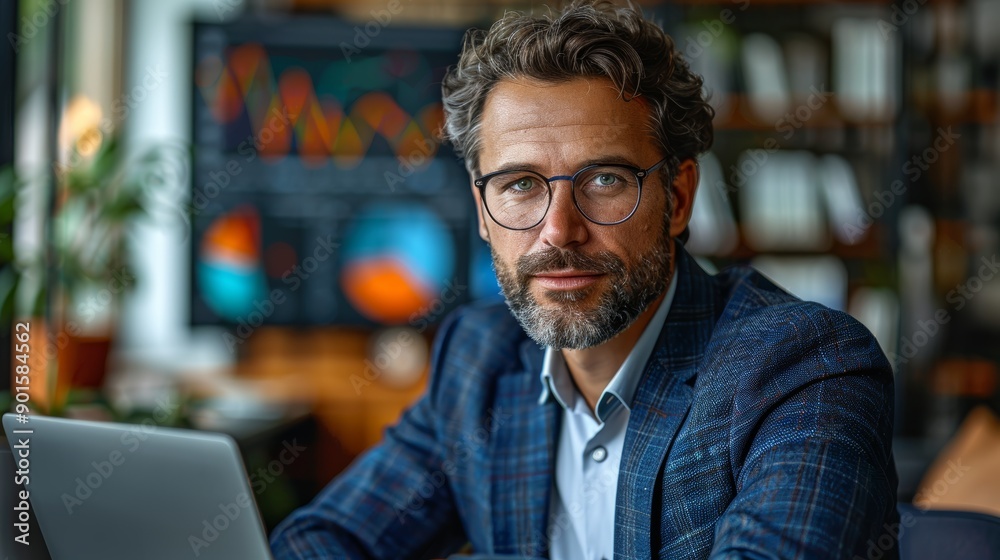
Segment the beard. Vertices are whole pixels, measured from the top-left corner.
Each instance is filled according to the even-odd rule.
[[[494,267],[502,292],[511,311],[529,337],[541,345],[557,349],[582,349],[599,345],[613,338],[630,326],[658,296],[664,293],[669,283],[672,265],[667,228],[663,227],[659,239],[651,249],[639,255],[634,264],[628,265],[616,254],[606,251],[590,255],[556,248],[521,256],[513,267],[506,266],[490,244]],[[541,273],[567,269],[583,270],[604,274],[604,280],[586,288],[564,291],[546,290],[545,297],[555,303],[557,307],[544,307],[531,293],[529,287],[531,276]],[[597,301],[588,305],[587,300],[598,290]]]

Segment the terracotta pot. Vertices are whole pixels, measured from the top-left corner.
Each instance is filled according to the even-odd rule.
[[[83,389],[100,390],[103,386],[107,371],[108,358],[113,341],[111,336],[80,336],[68,334],[67,329],[62,329],[54,336],[54,340],[50,341],[44,327],[44,320],[34,319],[30,321],[31,330],[29,362],[31,370],[30,390],[31,402],[45,411],[54,404],[64,403],[70,389]],[[48,402],[53,395],[49,385],[49,372],[54,359],[57,364],[58,380],[54,396],[55,403]]]
[[[100,390],[103,386],[107,370],[107,363],[112,343],[111,336],[69,336],[65,345],[59,351],[58,357],[59,363],[59,379],[63,382],[67,382],[71,388],[76,388]]]

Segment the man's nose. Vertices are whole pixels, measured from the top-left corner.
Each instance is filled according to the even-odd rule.
[[[553,247],[562,248],[572,247],[585,243],[589,237],[588,226],[588,221],[580,212],[574,204],[570,181],[558,180],[550,184],[552,199],[547,213],[541,225],[540,239],[544,243]]]

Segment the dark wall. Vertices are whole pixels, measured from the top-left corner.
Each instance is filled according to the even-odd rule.
[[[9,163],[14,159],[14,62],[15,55],[13,47],[9,42],[0,49],[0,84],[4,84],[0,93],[0,148],[0,166]],[[8,33],[15,33],[15,23],[17,19],[17,2],[2,2],[0,6],[0,30],[4,37],[9,37]]]
[[[5,41],[0,48],[0,167],[13,162],[13,119],[15,60],[16,53],[9,41]],[[16,12],[18,2],[1,2],[0,7],[0,33],[4,38],[8,38],[10,33],[16,33]]]
[[[4,40],[0,47],[0,168],[13,163],[13,119],[15,64],[16,53],[9,41]],[[9,390],[11,377],[9,372],[11,361],[10,318],[0,315],[0,392]],[[0,2],[0,37],[9,38],[11,33],[16,33],[17,9],[18,1]],[[9,236],[13,234],[10,225],[0,226],[0,236]],[[11,263],[0,262],[0,270]]]

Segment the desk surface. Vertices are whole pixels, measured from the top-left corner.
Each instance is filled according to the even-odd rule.
[[[301,332],[279,329],[261,329],[253,337],[253,343],[231,373],[266,401],[287,405],[292,404],[305,406],[318,420],[330,439],[321,455],[321,460],[331,467],[323,474],[331,477],[355,457],[382,439],[384,429],[396,422],[403,410],[418,399],[426,386],[428,363],[417,382],[407,388],[396,388],[385,383],[371,361],[369,353],[370,333],[355,330],[323,329]],[[430,344],[429,336],[425,334],[414,339],[414,344]],[[199,382],[197,376],[190,380],[196,386]]]

